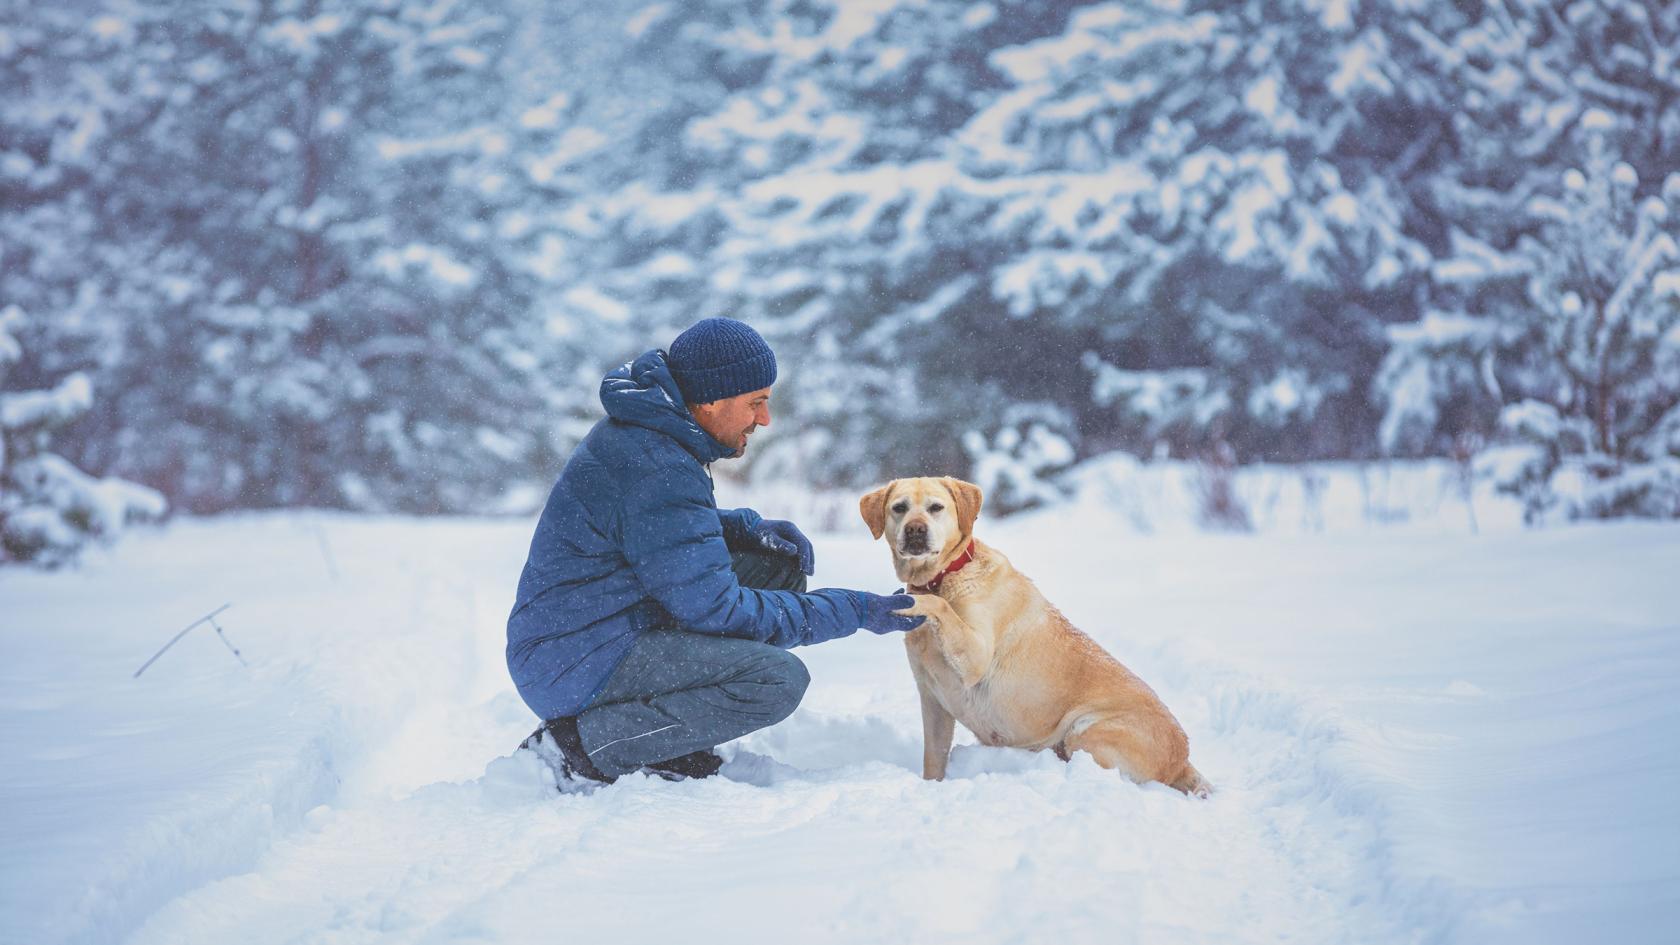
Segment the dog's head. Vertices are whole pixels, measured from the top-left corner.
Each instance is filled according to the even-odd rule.
[[[978,486],[950,477],[920,477],[895,480],[863,496],[860,501],[860,512],[875,539],[886,537],[891,551],[897,576],[908,583],[922,584],[933,578],[950,558],[954,557],[972,533],[974,522],[981,509],[982,493]]]

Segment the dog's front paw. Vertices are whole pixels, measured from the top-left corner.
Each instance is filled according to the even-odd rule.
[[[909,595],[913,600],[912,606],[895,612],[904,615],[919,615],[931,618],[937,618],[949,610],[949,606],[944,599],[934,594],[918,593],[913,593]]]
[[[911,595],[914,601],[910,607],[894,611],[896,615],[909,617],[920,616],[926,618],[926,625],[937,626],[945,603],[941,598],[931,595]]]
[[[977,640],[972,630],[943,598],[930,594],[916,594],[914,606],[895,612],[907,616],[921,616],[926,619],[920,629],[926,628],[938,641],[938,647],[945,660],[959,676],[964,687],[971,688],[979,684],[986,672],[986,665],[989,661],[989,647],[982,652],[976,648]]]

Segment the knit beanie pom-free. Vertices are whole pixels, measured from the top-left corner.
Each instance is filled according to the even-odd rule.
[[[672,342],[667,352],[667,363],[687,404],[704,404],[771,387],[778,375],[774,353],[759,333],[744,322],[731,318],[714,317],[702,320],[684,331]]]

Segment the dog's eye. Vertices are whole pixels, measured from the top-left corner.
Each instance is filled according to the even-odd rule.
[[[945,506],[943,504],[935,502],[928,507],[928,510],[933,513],[937,513],[944,510]]]
[[[908,509],[908,503],[902,501],[892,506],[892,511],[896,514],[904,514]]]

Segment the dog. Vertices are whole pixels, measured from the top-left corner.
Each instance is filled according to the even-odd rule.
[[[952,477],[897,479],[861,497],[859,510],[874,539],[887,538],[896,574],[917,602],[900,614],[925,616],[928,620],[904,637],[911,667],[920,695],[924,735],[923,778],[944,779],[956,721],[961,721],[983,744],[1036,750],[1050,749],[1065,762],[1078,750],[1138,783],[1159,781],[1187,794],[1206,797],[1213,788],[1190,763],[1186,732],[1152,689],[1066,619],[1004,555],[974,538],[973,527],[982,505],[982,489]]]

